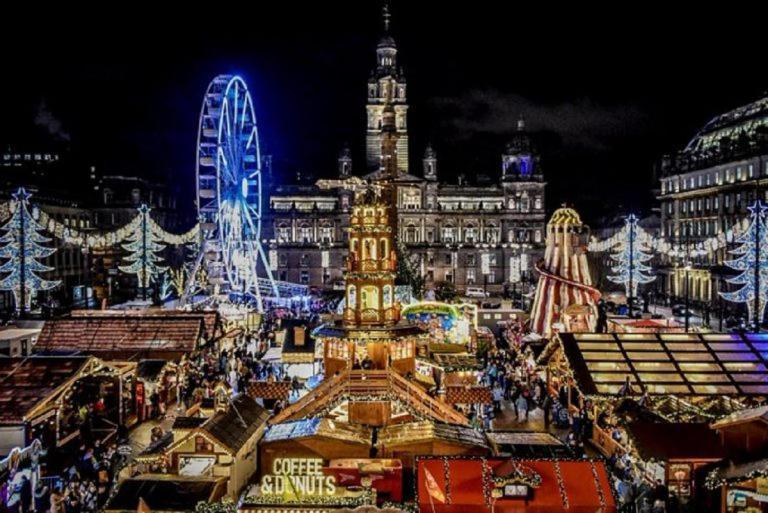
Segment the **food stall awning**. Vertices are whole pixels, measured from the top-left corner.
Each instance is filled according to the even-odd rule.
[[[699,396],[729,395],[734,396],[759,396],[768,394],[768,334],[755,334],[615,333],[609,334],[587,333],[561,333],[549,344],[557,344],[557,349],[563,352],[579,389],[587,395],[610,396],[625,393],[629,395],[676,395]],[[627,377],[632,385],[631,390],[621,391]],[[544,351],[550,356],[552,351]]]

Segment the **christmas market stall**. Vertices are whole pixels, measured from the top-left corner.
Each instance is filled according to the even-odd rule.
[[[172,432],[173,442],[161,439],[157,447],[151,447],[146,451],[139,455],[138,462],[156,473],[166,473],[189,478],[223,478],[225,482],[225,495],[234,499],[255,473],[257,465],[257,444],[265,429],[269,413],[248,396],[241,394],[222,406],[208,419],[187,418],[174,425]]]
[[[763,457],[749,461],[739,462],[729,461],[719,464],[706,475],[705,485],[710,491],[720,491],[719,512],[724,513],[763,513],[768,511],[768,458]],[[717,511],[715,504],[712,504],[711,511]]]
[[[322,361],[322,354],[316,356],[316,344],[315,338],[310,331],[308,321],[297,319],[284,319],[280,322],[284,332],[282,338],[282,344],[280,348],[279,361],[284,375],[291,378],[295,377],[304,380],[316,374],[317,370],[316,362]]]
[[[176,318],[180,317],[191,318],[200,318],[203,322],[203,331],[201,336],[204,341],[209,341],[217,339],[221,337],[225,334],[225,329],[224,322],[218,310],[189,310],[167,309],[151,307],[133,310],[129,309],[93,310],[73,310],[69,316],[73,318],[84,318],[101,319],[109,316],[118,317],[122,317],[133,316],[139,318],[145,318],[149,317],[158,318]]]
[[[699,469],[726,456],[726,445],[708,425],[713,419],[744,407],[744,403],[760,399],[768,393],[768,340],[762,334],[672,333],[657,333],[557,334],[543,355],[547,365],[547,378],[550,390],[569,403],[572,410],[587,404],[594,405],[591,443],[607,457],[631,454],[640,473],[654,485],[660,479],[684,502],[694,498],[702,482],[694,476]],[[622,422],[604,422],[614,415],[628,419]]]
[[[640,421],[630,423],[625,427],[628,434],[627,451],[639,457],[636,464],[647,481],[652,484],[660,482],[665,483],[671,492],[683,502],[688,502],[696,496],[697,487],[703,484],[696,481],[697,470],[709,464],[722,460],[727,453],[719,442],[717,434],[705,423],[691,423],[671,422],[657,423]]]
[[[450,396],[458,390],[466,390],[472,388],[487,388],[480,385],[480,380],[482,365],[473,353],[440,352],[432,351],[429,358],[422,357],[416,358],[416,371],[413,375],[417,381],[429,388],[435,387],[438,393]],[[454,404],[458,402],[446,399],[449,403]]]
[[[609,334],[587,333],[560,333],[552,340],[538,361],[547,365],[547,379],[550,390],[556,393],[563,387],[577,387],[578,395],[614,401],[621,397],[648,397],[651,403],[658,399],[673,397],[682,397],[693,406],[719,403],[713,399],[727,396],[734,400],[733,407],[738,407],[739,401],[761,397],[768,394],[768,337],[758,334],[613,333]]]
[[[402,315],[407,321],[420,327],[429,334],[430,341],[435,343],[454,344],[459,344],[470,348],[474,347],[474,341],[478,324],[477,306],[472,304],[453,304],[437,302],[422,301],[405,306],[402,311]]]
[[[167,406],[176,402],[178,390],[176,385],[179,378],[179,368],[177,363],[159,359],[140,360],[137,365],[135,388],[135,411],[139,422],[158,414],[162,415],[166,410]],[[159,412],[152,411],[152,397],[156,394]]]
[[[483,432],[467,426],[437,423],[429,421],[416,421],[387,425],[379,431],[376,446],[378,450],[378,454],[384,457],[401,459],[405,468],[414,468],[414,458],[418,456],[437,455],[453,456],[458,455],[488,455],[491,451],[487,440]]]
[[[713,500],[713,511],[718,504],[723,513],[742,513],[768,511],[768,406],[760,406],[739,411],[713,422],[710,427],[716,431],[721,443],[727,449],[728,457],[707,470],[705,478],[706,489],[712,492],[717,500]]]
[[[123,360],[157,359],[176,360],[198,348],[204,341],[204,319],[200,316],[141,316],[133,314],[121,316],[110,314],[103,316],[87,316],[48,320],[44,325],[35,347],[36,353],[55,354],[90,354],[104,359]]]
[[[602,461],[583,459],[579,460],[557,459],[522,459],[471,457],[428,457],[417,459],[417,504],[421,513],[484,513],[490,511],[502,513],[580,511],[599,511],[603,513],[617,513],[617,505],[613,494],[609,474]]]
[[[218,501],[226,494],[226,483],[224,478],[210,477],[190,477],[174,475],[142,475],[123,480],[115,493],[108,501],[102,510],[106,513],[167,512],[193,512],[197,503],[212,503]]]
[[[370,449],[372,441],[372,430],[366,426],[337,422],[329,418],[317,417],[312,417],[307,419],[282,423],[270,426],[260,444],[260,458],[263,468],[269,469],[276,458],[285,457],[310,458],[319,458],[325,461],[344,458],[366,458],[370,456]]]
[[[96,358],[84,356],[66,357],[44,356],[35,356],[24,358],[0,358],[0,446],[0,450],[7,451],[14,447],[23,447],[35,439],[39,439],[45,448],[61,446],[74,439],[80,432],[82,426],[87,424],[89,431],[88,435],[94,438],[105,439],[114,434],[117,426],[126,415],[126,403],[122,401],[124,386],[133,376],[136,365],[110,366]]]
[[[523,458],[542,458],[567,457],[570,452],[563,442],[550,433],[544,432],[514,431],[490,431],[486,433],[494,455],[499,456]]]
[[[38,328],[23,328],[12,326],[0,329],[0,357],[21,357],[29,355],[40,331]]]

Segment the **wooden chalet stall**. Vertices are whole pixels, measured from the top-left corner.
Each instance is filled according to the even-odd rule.
[[[40,334],[35,349],[36,353],[57,354],[70,354],[75,353],[93,355],[105,360],[124,360],[137,361],[143,359],[151,359],[176,360],[198,348],[205,340],[205,318],[200,315],[139,315],[134,313],[121,315],[111,312],[104,315],[84,315],[46,321]]]
[[[260,444],[260,460],[262,469],[271,469],[276,458],[290,457],[299,458],[319,458],[325,461],[334,459],[349,458],[366,458],[370,456],[370,450],[372,439],[372,430],[366,426],[337,423],[330,419],[319,417],[313,417],[302,420],[287,422],[271,426],[264,435]]]
[[[0,358],[0,453],[11,448],[25,446],[35,439],[39,439],[45,448],[60,446],[75,438],[79,434],[78,411],[82,406],[91,407],[95,417],[93,435],[103,439],[115,431],[116,425],[123,419],[125,404],[121,401],[123,385],[136,369],[129,365],[111,366],[96,358],[84,356],[61,357],[53,356],[34,356],[25,358]],[[93,407],[101,400],[99,408]]]
[[[209,477],[205,478],[170,475],[147,475],[129,478],[122,481],[114,495],[108,500],[103,509],[106,513],[135,513],[141,511],[148,511],[162,513],[193,512],[198,502],[211,503],[218,501],[226,494],[226,484],[223,478]],[[139,505],[142,500],[144,505]]]
[[[377,444],[378,454],[384,457],[400,459],[406,468],[414,468],[415,457],[433,455],[445,456],[464,455],[489,455],[491,450],[485,435],[481,432],[467,426],[451,424],[442,424],[429,421],[416,421],[389,425],[381,429],[378,435]]]
[[[707,489],[720,491],[719,498],[720,511],[724,513],[747,513],[753,511],[768,511],[768,405],[738,411],[716,421],[710,426],[716,433],[728,453],[728,457],[706,473],[705,482]]]
[[[190,478],[211,479],[224,479],[226,484],[225,495],[235,499],[256,471],[258,461],[257,456],[257,445],[265,429],[269,413],[248,396],[241,394],[232,399],[231,405],[225,406],[207,419],[187,418],[174,425],[172,432],[173,440],[161,440],[157,447],[152,447],[138,456],[139,462],[152,469],[163,469],[169,474]]]
[[[655,422],[632,422],[627,427],[630,440],[637,437],[638,443],[616,442],[610,433],[594,424],[592,442],[606,457],[618,452],[635,450],[646,464],[643,471],[650,482],[662,478],[684,501],[693,496],[702,483],[694,477],[698,469],[725,456],[724,447],[703,420],[743,407],[743,401],[758,399],[768,395],[768,338],[765,334],[663,333],[560,333],[547,347],[540,360],[547,363],[547,379],[550,390],[562,397],[569,397],[573,408],[589,398],[595,406],[594,419],[602,412],[612,413],[620,401],[642,397],[642,408]],[[681,433],[690,431],[686,438],[705,440],[683,452],[684,445],[674,446]],[[657,437],[664,438],[670,447],[653,446]]]
[[[591,460],[545,459],[526,459],[447,457],[418,458],[417,467],[417,506],[421,513],[521,513],[527,511],[546,513],[573,511],[614,513],[618,511],[609,474],[602,461]]]
[[[673,494],[685,502],[693,498],[697,490],[704,483],[698,483],[696,477],[698,470],[725,457],[726,451],[719,443],[717,435],[704,423],[687,423],[673,422],[657,423],[640,421],[628,424],[626,429],[629,437],[630,451],[637,453],[644,463],[645,477],[649,483],[664,482]]]

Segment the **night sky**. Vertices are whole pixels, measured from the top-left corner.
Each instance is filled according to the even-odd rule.
[[[394,1],[393,29],[409,88],[412,169],[419,174],[424,146],[430,140],[438,153],[441,177],[455,182],[457,175],[498,177],[503,144],[522,114],[542,146],[550,211],[564,201],[574,205],[589,219],[630,209],[647,213],[653,205],[654,165],[663,153],[681,147],[712,115],[755,99],[767,89],[764,28],[756,12],[706,12],[702,4],[681,15],[667,10],[672,4],[623,6],[624,11],[548,4],[534,10],[512,2],[477,2],[465,3]],[[108,13],[27,13],[6,17],[0,38],[3,45],[3,76],[0,87],[5,102],[0,120],[0,145],[35,150],[52,146],[70,150],[73,178],[82,166],[96,164],[102,173],[128,173],[167,180],[181,189],[182,203],[191,208],[197,121],[203,93],[214,74],[236,72],[245,76],[254,97],[264,153],[271,153],[282,176],[333,176],[338,150],[346,141],[352,146],[357,174],[362,174],[366,84],[381,31],[380,2],[283,2],[267,4],[209,3],[205,10],[188,3],[177,11],[125,3]]]

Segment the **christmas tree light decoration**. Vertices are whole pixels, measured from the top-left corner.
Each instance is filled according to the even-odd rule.
[[[630,214],[625,220],[625,227],[620,231],[614,253],[610,256],[618,263],[611,268],[615,274],[607,277],[611,282],[623,285],[627,298],[636,297],[639,284],[651,283],[656,277],[648,274],[653,270],[645,263],[652,259],[650,243],[651,239],[638,225],[638,219],[634,214]]]
[[[50,290],[60,285],[59,280],[46,280],[40,277],[38,273],[54,270],[38,260],[52,255],[57,249],[42,245],[52,240],[39,233],[45,228],[34,219],[29,210],[29,193],[20,187],[14,195],[10,206],[11,216],[0,229],[4,233],[0,238],[0,258],[7,259],[0,267],[0,273],[8,273],[0,282],[0,290],[11,291],[14,296],[16,312],[22,312],[30,310],[32,297],[39,291]]]
[[[746,230],[735,239],[735,243],[740,244],[736,249],[729,252],[737,257],[724,263],[729,267],[741,273],[725,281],[729,283],[743,286],[737,290],[729,292],[719,292],[720,296],[730,302],[747,304],[749,315],[757,330],[764,317],[765,308],[768,297],[768,228],[766,224],[767,206],[759,200],[747,209],[750,211],[750,221]]]
[[[147,299],[147,290],[151,283],[156,283],[159,275],[165,271],[166,267],[159,265],[162,257],[157,254],[167,246],[162,242],[162,234],[158,232],[159,226],[150,219],[149,215],[150,209],[145,203],[139,207],[140,219],[137,229],[127,236],[128,242],[121,246],[131,254],[124,259],[131,263],[118,267],[124,273],[137,275],[139,286],[142,290],[143,300]]]

